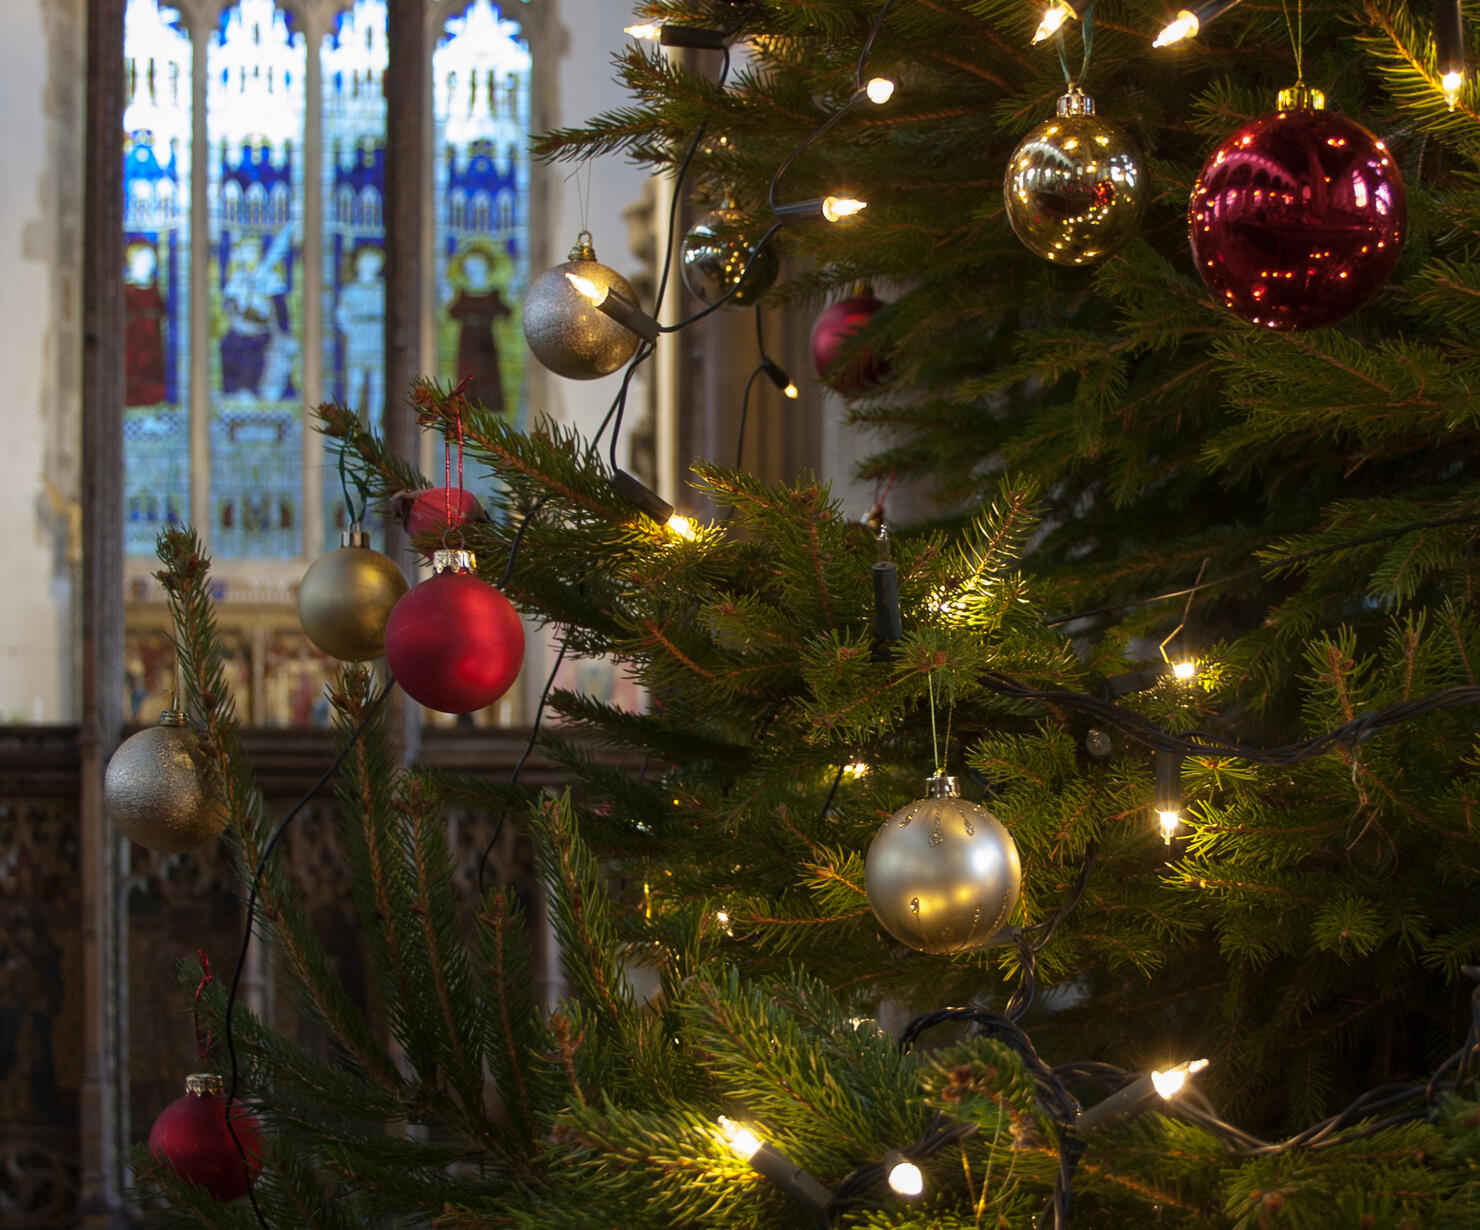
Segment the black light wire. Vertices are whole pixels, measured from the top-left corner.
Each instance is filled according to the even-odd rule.
[[[288,826],[333,776],[381,708],[395,685],[394,677],[389,679],[367,707],[359,722],[344,745],[318,779],[294,804],[273,830],[263,848],[254,871],[245,911],[244,933],[224,1009],[224,1038],[230,1065],[230,1079],[225,1101],[225,1122],[244,1168],[247,1193],[257,1221],[266,1230],[270,1228],[256,1198],[251,1164],[236,1129],[231,1112],[239,1082],[239,1065],[233,1037],[233,1017],[241,978],[253,935],[253,926],[261,879],[267,862]]]

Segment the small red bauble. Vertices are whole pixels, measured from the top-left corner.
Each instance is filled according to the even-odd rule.
[[[260,1123],[237,1102],[232,1101],[231,1121],[241,1146],[240,1152],[226,1121],[226,1103],[222,1078],[211,1072],[186,1077],[186,1094],[165,1108],[154,1122],[148,1137],[148,1152],[171,1167],[181,1178],[200,1186],[217,1202],[226,1203],[240,1198],[260,1170],[262,1152]]]
[[[435,575],[406,592],[392,611],[386,629],[386,658],[391,673],[410,697],[429,708],[452,714],[470,713],[492,704],[510,687],[521,669],[525,638],[517,612],[498,589],[473,575],[473,555],[464,551],[438,551],[434,559]]]
[[[856,354],[850,362],[839,366],[839,360],[852,336],[868,325],[883,303],[871,294],[864,292],[834,304],[821,313],[814,324],[810,338],[811,355],[817,375],[839,393],[846,395],[856,394],[877,385],[887,373],[888,364],[869,350]]]
[[[488,520],[487,514],[475,496],[469,491],[459,488],[438,487],[396,493],[390,499],[392,510],[402,520],[407,534],[412,537],[429,532],[444,533],[465,523]],[[430,559],[437,547],[422,552]],[[449,506],[451,510],[450,523],[448,516]]]
[[[1366,305],[1387,281],[1399,260],[1406,224],[1406,193],[1397,166],[1382,142],[1363,127],[1342,116],[1309,107],[1291,107],[1252,121],[1227,138],[1205,165],[1188,204],[1190,241],[1197,270],[1215,297],[1243,319],[1274,329],[1301,330],[1330,324]]]

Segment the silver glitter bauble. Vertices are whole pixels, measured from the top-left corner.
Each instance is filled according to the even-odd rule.
[[[1057,264],[1086,265],[1110,255],[1131,238],[1137,228],[1150,190],[1136,144],[1122,128],[1095,114],[1094,100],[1073,88],[1059,99],[1057,116],[1036,126],[1025,136],[1011,156],[1003,185],[1007,218],[1018,238],[1034,253]]]
[[[297,597],[298,617],[305,634],[318,649],[341,661],[365,661],[385,655],[385,629],[392,609],[407,590],[407,580],[392,559],[369,546],[369,537],[363,530],[351,529],[343,532],[341,547],[315,560],[301,580]]]
[[[135,733],[119,746],[106,767],[103,794],[106,815],[126,837],[143,847],[162,853],[178,853],[194,849],[215,838],[226,826],[227,814],[198,741],[182,713],[172,708],[161,714],[158,725]]]
[[[876,833],[866,856],[866,888],[868,901],[880,924],[895,938],[915,949],[937,955],[981,949],[1006,923],[1016,903],[1021,883],[1021,866],[1016,846],[1004,826],[988,810],[959,798],[956,779],[938,773],[926,782],[928,797],[899,809]]]
[[[705,304],[713,304],[739,283],[739,288],[726,302],[727,307],[752,305],[773,286],[779,274],[779,260],[768,245],[752,257],[752,247],[738,229],[744,223],[744,214],[726,202],[700,217],[685,234],[680,253],[682,276],[688,289]]]
[[[572,379],[594,379],[609,374],[624,365],[636,351],[641,338],[595,306],[568,281],[567,273],[587,279],[601,289],[611,289],[634,304],[638,301],[635,290],[620,274],[597,261],[588,234],[583,231],[568,260],[537,277],[526,290],[522,312],[522,327],[527,344],[540,363],[555,374]]]

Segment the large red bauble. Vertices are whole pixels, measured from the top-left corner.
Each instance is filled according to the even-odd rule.
[[[467,571],[443,570],[409,590],[392,610],[386,629],[386,658],[391,673],[410,697],[429,708],[456,715],[486,708],[506,692],[521,670],[524,647],[523,629],[515,610],[499,590]]]
[[[1246,321],[1276,329],[1300,330],[1331,324],[1365,305],[1389,279],[1399,258],[1406,224],[1406,193],[1396,163],[1380,140],[1352,120],[1323,110],[1296,108],[1264,116],[1239,129],[1221,144],[1200,174],[1189,203],[1190,242],[1197,270],[1215,297]]]
[[[187,1093],[164,1109],[153,1124],[148,1137],[148,1151],[172,1168],[182,1178],[203,1188],[215,1200],[223,1203],[236,1200],[246,1192],[248,1183],[260,1171],[262,1150],[260,1123],[237,1102],[232,1102],[231,1119],[242,1148],[240,1153],[226,1122],[226,1102],[220,1077],[214,1074],[196,1074],[186,1078]]]
[[[810,338],[811,353],[816,374],[836,391],[846,395],[857,394],[877,385],[887,373],[888,363],[870,351],[863,351],[841,367],[838,362],[852,336],[868,325],[883,303],[872,295],[865,293],[850,297],[830,306],[820,314],[813,326]]]

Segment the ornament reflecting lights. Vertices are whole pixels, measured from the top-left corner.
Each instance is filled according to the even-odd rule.
[[[385,630],[391,611],[409,586],[402,572],[389,557],[371,547],[368,534],[356,526],[342,533],[342,547],[315,560],[300,582],[297,599],[298,618],[306,635],[318,649],[341,661],[365,661],[383,656],[385,649]]]
[[[1030,251],[1057,264],[1090,265],[1114,252],[1135,234],[1149,190],[1137,147],[1125,130],[1096,114],[1094,100],[1073,87],[1058,100],[1058,116],[1036,126],[1021,141],[1011,156],[1004,182],[1005,211],[1015,234]]]
[[[927,797],[898,810],[876,833],[866,856],[866,890],[869,903],[881,925],[895,938],[920,951],[941,955],[983,948],[1007,922],[1020,891],[1021,869],[1017,848],[1006,828],[986,809],[959,798],[956,779],[939,773],[927,780]]]
[[[1367,304],[1387,282],[1399,259],[1406,226],[1406,192],[1395,161],[1381,141],[1353,120],[1325,111],[1319,92],[1297,87],[1281,94],[1281,110],[1248,123],[1223,141],[1200,173],[1189,203],[1189,238],[1198,272],[1216,299],[1245,320],[1273,329],[1301,330],[1332,324]]]
[[[637,302],[636,292],[624,277],[596,260],[589,233],[582,232],[566,263],[555,266],[534,280],[526,292],[521,316],[525,339],[537,359],[551,372],[570,379],[595,379],[615,371],[633,357],[640,340],[637,335],[596,307],[571,284],[566,274],[576,274],[603,290],[612,289],[628,301]]]
[[[713,304],[738,284],[739,288],[727,301],[727,306],[746,306],[756,303],[774,284],[779,273],[779,260],[769,246],[752,256],[752,246],[738,230],[744,223],[744,215],[727,201],[700,217],[683,237],[680,255],[683,280],[690,291],[705,304]]]

